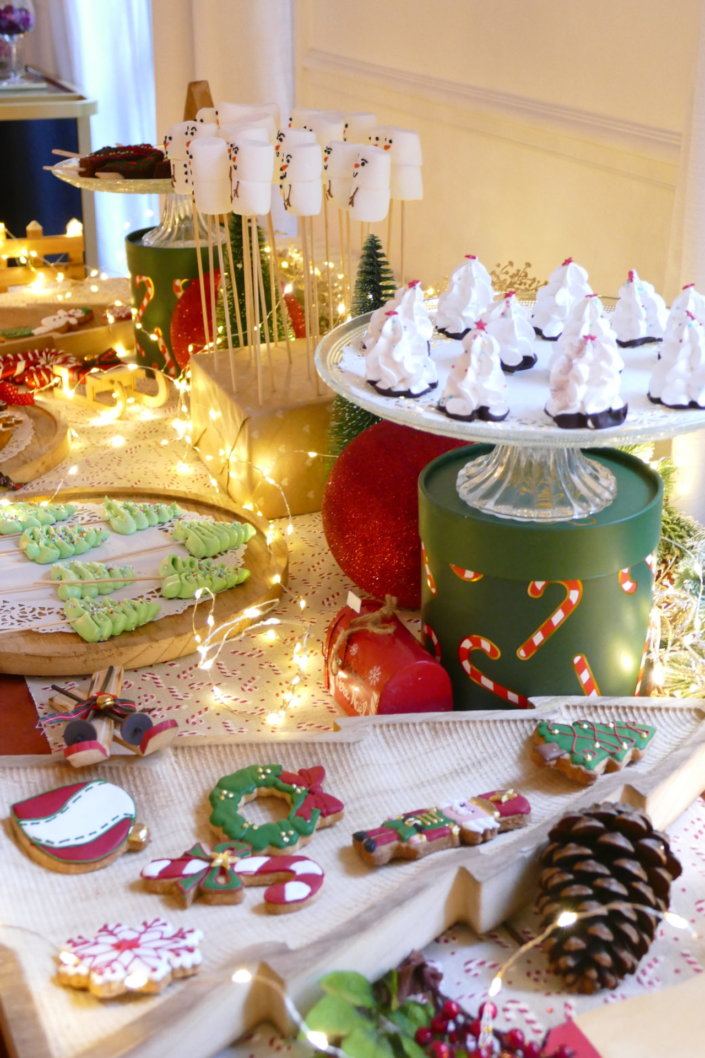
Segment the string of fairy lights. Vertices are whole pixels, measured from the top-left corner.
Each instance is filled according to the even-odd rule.
[[[508,972],[530,951],[539,947],[557,931],[572,928],[575,924],[612,911],[642,911],[679,931],[686,931],[692,940],[701,941],[701,936],[684,916],[669,909],[663,910],[625,900],[615,900],[596,908],[581,912],[567,909],[560,911],[552,921],[508,956],[494,974],[487,988],[487,1000],[481,1004],[479,1033],[475,1045],[478,1053],[496,1054],[494,1032],[498,1010],[494,1002],[504,987]],[[293,1033],[310,1044],[316,1053],[323,1053],[339,1058],[349,1058],[344,1046],[338,1045],[324,1032],[310,1028],[303,1013],[288,993],[284,983],[268,972],[263,982],[267,987],[276,989],[289,1019]],[[48,947],[55,959],[64,966],[75,966],[80,960],[74,952],[65,947],[57,946],[46,934],[25,926],[0,922],[0,930],[7,929],[39,940]],[[200,974],[205,985],[223,985],[229,980],[236,988],[252,988],[258,980],[259,968],[243,964],[225,975],[221,973]],[[146,969],[136,966],[126,977],[124,983],[126,991],[136,993],[144,989],[148,979]]]
[[[705,589],[703,578],[704,536],[691,542],[672,540],[672,548],[688,560],[689,582],[683,586],[674,579],[672,564],[657,570],[647,652],[652,690],[671,697],[705,697],[705,644],[702,633],[702,612]],[[200,669],[206,673],[212,669],[229,638],[256,633],[266,644],[282,644],[282,634],[298,627],[286,667],[292,675],[288,676],[281,707],[268,716],[269,725],[281,727],[301,702],[309,659],[309,642],[313,625],[303,617],[309,602],[287,585],[279,584],[278,588],[298,610],[297,619],[286,620],[271,615],[277,604],[276,598],[245,611],[248,627],[234,634],[238,619],[218,624],[211,611],[206,619],[206,633],[198,633],[197,648]],[[220,447],[217,458],[233,472],[238,469],[256,478],[256,483],[239,505],[262,521],[266,542],[270,547],[280,538],[291,544],[295,529],[284,486],[277,480],[274,460],[270,466],[242,458],[238,453]],[[314,270],[321,329],[347,318],[350,295],[349,282],[344,271],[334,261],[325,261]],[[169,424],[183,448],[175,454],[175,471],[186,476],[192,471],[195,444],[189,406],[190,378],[188,369],[179,377],[164,376],[173,390],[177,411]],[[27,266],[37,268],[37,278],[28,288],[42,294],[48,287],[47,273],[53,277],[52,296],[60,303],[71,300],[72,289],[58,265],[36,260],[36,254],[25,259]],[[283,294],[292,294],[302,287],[306,262],[299,248],[293,242],[278,252],[280,272],[287,278]],[[139,406],[134,396],[127,396],[125,409],[120,406],[101,408],[89,424],[101,426],[115,422],[125,410],[145,421],[155,418],[155,410]],[[267,522],[257,504],[257,491],[263,484],[276,490],[287,513],[281,520]],[[510,280],[528,288],[538,284],[531,275],[529,263],[518,267],[510,263],[495,270],[498,283]],[[215,457],[203,452],[201,459],[209,473],[209,486],[218,494],[222,488],[209,467]],[[89,276],[91,292],[97,293],[108,277],[92,269]],[[68,400],[76,393],[65,376],[60,391]],[[125,437],[117,431],[108,443],[117,448],[127,443]],[[328,457],[326,453],[302,450],[299,454],[309,460]],[[658,461],[647,451],[639,454],[650,466],[658,468]],[[118,346],[117,352],[126,359],[126,368],[138,366],[127,361],[131,354]],[[78,465],[67,468],[67,478],[78,474]],[[159,336],[142,329],[148,338],[156,342]],[[214,407],[209,413],[212,420],[220,414]],[[165,437],[160,444],[165,447],[174,443]],[[269,245],[263,246],[263,253],[272,253]],[[433,289],[424,291],[432,297]]]

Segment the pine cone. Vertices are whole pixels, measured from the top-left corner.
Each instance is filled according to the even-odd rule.
[[[542,853],[537,910],[543,917],[542,928],[546,928],[563,911],[596,912],[570,926],[556,929],[545,941],[551,968],[563,977],[569,988],[580,993],[591,994],[601,989],[614,989],[623,977],[634,972],[640,960],[650,947],[661,916],[650,911],[662,912],[668,908],[671,881],[681,874],[680,864],[671,851],[667,837],[654,829],[647,817],[626,804],[598,803],[585,810],[568,813],[549,832],[550,843]],[[603,907],[620,901],[620,907]]]

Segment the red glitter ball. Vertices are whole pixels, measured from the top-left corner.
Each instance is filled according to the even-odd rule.
[[[401,608],[417,609],[420,605],[420,542],[418,534],[417,480],[420,472],[434,458],[454,448],[463,447],[463,443],[388,422],[380,422],[365,430],[346,446],[334,465],[324,493],[322,507],[323,528],[329,547],[341,570],[365,593],[382,601],[387,593],[396,597]]]

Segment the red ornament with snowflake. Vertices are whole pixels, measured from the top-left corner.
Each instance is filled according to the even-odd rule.
[[[451,682],[447,672],[424,648],[394,613],[387,613],[376,600],[362,600],[359,612],[348,605],[338,612],[328,629],[324,646],[325,660],[325,684],[341,707],[350,715],[409,713],[452,710],[453,706]]]

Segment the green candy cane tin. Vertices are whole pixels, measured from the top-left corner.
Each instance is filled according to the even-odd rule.
[[[456,476],[468,460],[490,451],[486,444],[449,452],[430,463],[419,478],[419,523],[422,546],[422,615],[426,644],[450,674],[456,710],[528,707],[530,698],[544,694],[631,696],[640,692],[652,596],[654,555],[659,539],[663,488],[659,475],[634,456],[610,448],[591,450],[589,456],[609,467],[617,480],[617,498],[602,511],[586,518],[549,524],[500,519],[467,506],[456,493]]]

